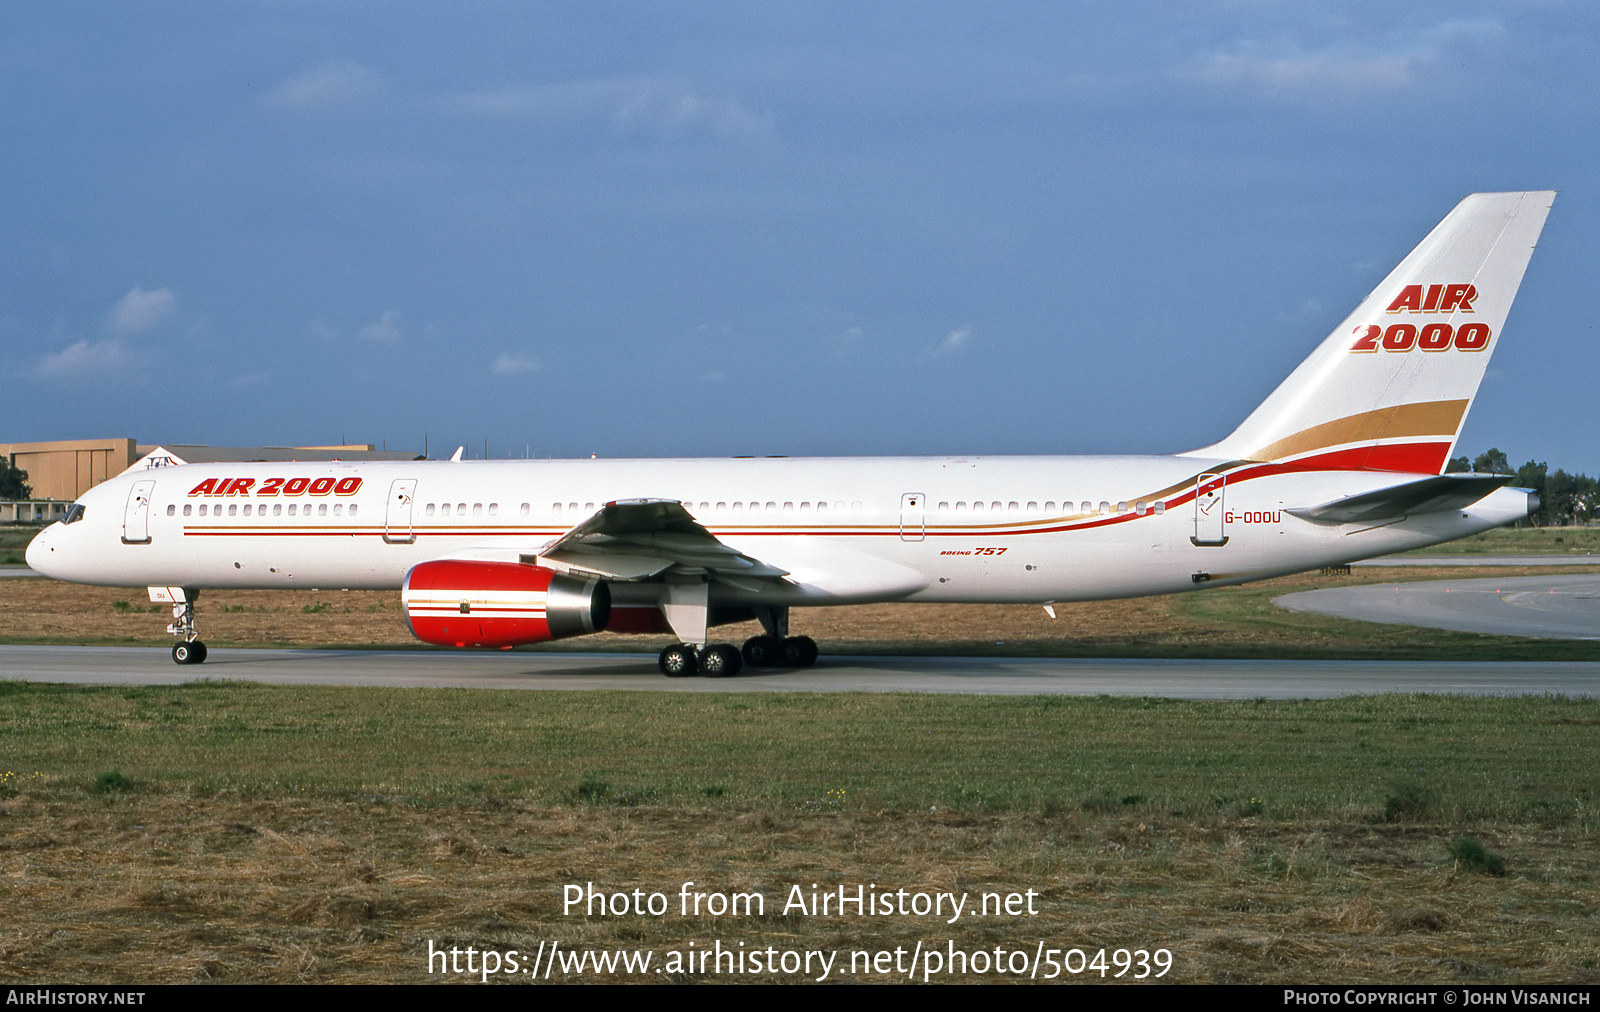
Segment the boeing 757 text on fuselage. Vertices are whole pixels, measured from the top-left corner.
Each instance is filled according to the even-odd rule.
[[[131,471],[91,489],[27,549],[31,568],[64,581],[148,588],[152,599],[173,604],[174,660],[194,664],[206,656],[195,626],[195,599],[204,588],[398,588],[411,631],[430,644],[499,649],[602,631],[672,633],[659,665],[667,675],[731,675],[742,666],[804,666],[816,659],[816,645],[789,630],[790,608],[882,602],[1039,603],[1134,597],[1237,584],[1448,541],[1524,518],[1537,502],[1509,476],[1443,474],[1555,195],[1539,191],[1477,194],[1465,198],[1232,434],[1212,446],[1168,456],[1104,456],[471,461],[198,465]],[[754,617],[765,631],[737,647],[711,641],[716,626]]]

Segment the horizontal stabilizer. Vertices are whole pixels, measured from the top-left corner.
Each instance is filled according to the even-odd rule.
[[[1516,476],[1454,473],[1431,477],[1336,500],[1313,507],[1291,508],[1285,511],[1306,520],[1327,524],[1339,524],[1393,519],[1408,515],[1462,509],[1479,501],[1493,492],[1516,481]]]

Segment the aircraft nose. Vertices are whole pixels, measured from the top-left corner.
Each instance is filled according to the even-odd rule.
[[[38,533],[30,542],[25,552],[25,560],[27,565],[36,572],[46,575],[50,575],[52,556],[54,552],[54,531],[47,529]]]

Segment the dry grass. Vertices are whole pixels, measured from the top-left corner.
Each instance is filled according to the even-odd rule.
[[[373,801],[140,798],[68,803],[19,798],[5,803],[0,823],[1,978],[17,981],[170,982],[425,982],[427,943],[534,951],[542,939],[573,947],[671,949],[710,945],[851,950],[955,942],[957,947],[1168,948],[1174,955],[1173,982],[1593,982],[1600,966],[1600,931],[1591,914],[1600,900],[1600,857],[1592,836],[1570,830],[1484,827],[1485,842],[1512,855],[1518,871],[1504,879],[1463,873],[1449,861],[1443,827],[1130,816],[868,812],[788,813],[731,809],[531,807],[513,803],[424,808]],[[949,927],[935,918],[858,919],[777,914],[789,885],[864,881],[916,889],[1041,892],[1040,917],[967,919]],[[674,894],[684,879],[708,889],[762,891],[771,905],[761,918],[563,917],[559,886],[568,882]]]
[[[1177,982],[1583,982],[1600,975],[1600,825],[1593,805],[1600,760],[1594,699],[1403,696],[1279,702],[795,694],[778,697],[262,687],[213,683],[141,688],[0,685],[0,978],[18,981],[425,981],[427,943],[532,951],[541,942],[665,951],[712,944],[871,951],[953,941],[956,947],[1169,948]],[[809,885],[1040,893],[1038,918],[906,919],[781,916],[788,886]],[[673,894],[688,879],[711,891],[762,891],[771,905],[761,919],[563,917],[560,888],[566,882]],[[1467,837],[1505,860],[1505,875],[1476,873],[1451,855]]]

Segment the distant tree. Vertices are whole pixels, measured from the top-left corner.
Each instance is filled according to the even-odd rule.
[[[1506,454],[1497,448],[1491,448],[1472,461],[1472,470],[1480,473],[1501,474],[1511,473],[1511,468]]]
[[[0,465],[0,498],[14,500],[25,500],[31,498],[32,490],[27,483],[28,473],[8,461],[2,461]]]
[[[1536,462],[1531,460],[1516,470],[1516,486],[1531,489],[1541,499],[1541,508],[1525,521],[1520,521],[1518,525],[1544,526],[1550,524],[1551,504],[1546,495],[1545,489],[1548,467],[1545,462]]]
[[[1586,475],[1578,474],[1570,475],[1560,469],[1547,476],[1541,494],[1545,511],[1550,522],[1562,526],[1585,523],[1590,519],[1595,501],[1596,480]]]
[[[1572,504],[1573,523],[1587,524],[1592,521],[1596,507],[1600,504],[1600,481],[1587,475],[1574,475],[1574,488]]]
[[[1450,458],[1445,473],[1468,472],[1472,470],[1471,460],[1465,456]]]
[[[1549,473],[1547,462],[1530,461],[1515,470],[1516,486],[1532,490],[1540,499],[1541,509],[1526,519],[1517,522],[1516,526],[1524,527],[1531,526],[1588,524],[1593,521],[1600,506],[1600,480],[1583,474],[1569,474],[1561,469]],[[1506,474],[1513,472],[1504,453],[1495,447],[1472,459],[1472,469],[1478,472]],[[1462,470],[1467,457],[1451,458],[1447,472]]]

